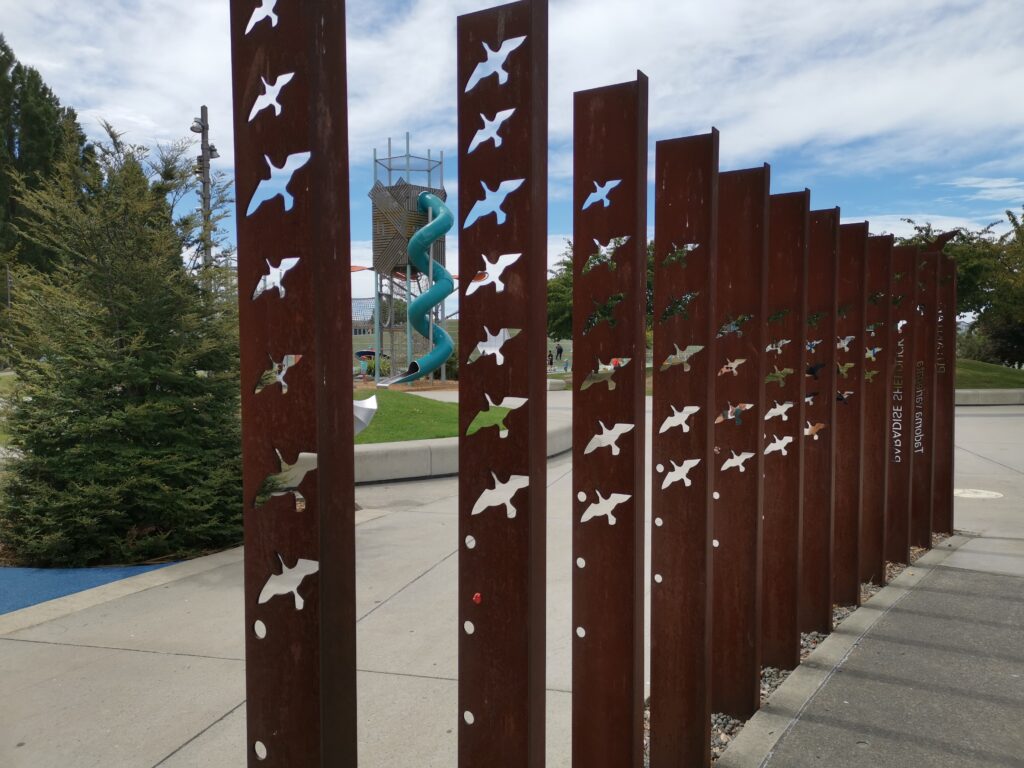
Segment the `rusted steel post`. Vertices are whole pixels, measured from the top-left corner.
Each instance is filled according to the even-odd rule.
[[[765,435],[764,471],[762,664],[792,670],[800,661],[799,596],[800,588],[804,466],[804,405],[806,354],[806,284],[809,238],[809,190],[795,193],[771,195],[770,202],[769,250],[766,277],[768,295],[767,308],[765,411],[760,417]]]
[[[915,321],[915,349],[913,383],[914,388],[913,439],[914,462],[912,476],[911,529],[911,546],[931,548],[932,514],[933,445],[935,361],[937,279],[938,253],[923,249],[918,252],[917,268],[918,294]]]
[[[644,487],[647,156],[647,77],[639,73],[636,81],[576,93],[574,97],[573,400],[573,619],[572,764],[578,767],[618,766],[639,768],[642,763],[644,672]]]
[[[832,566],[835,477],[834,473],[836,390],[835,363],[836,359],[835,324],[837,309],[837,262],[839,243],[839,209],[811,211],[807,287],[808,301],[805,382],[805,410],[804,419],[805,471],[802,550],[803,554],[800,602],[801,631],[831,632],[832,627]]]
[[[653,424],[652,527],[650,760],[652,768],[681,768],[710,765],[710,703],[712,503],[714,413],[710,406],[715,386],[715,284],[717,243],[718,131],[708,134],[658,142],[656,149],[653,351]]]
[[[761,653],[761,547],[763,496],[766,315],[769,167],[758,168],[724,173],[719,176],[718,268],[716,290],[717,331],[715,348],[716,384],[715,476],[713,574],[712,710],[745,720],[759,708]]]
[[[889,464],[887,458],[891,380],[889,373],[888,331],[890,321],[892,282],[892,256],[894,241],[892,236],[877,236],[868,238],[867,249],[866,308],[864,334],[864,381],[862,390],[864,397],[862,514],[860,548],[860,581],[882,585],[885,580],[885,534],[886,480]]]
[[[242,399],[245,530],[245,584],[248,762],[250,766],[356,766],[355,577],[349,225],[344,5],[316,1],[267,11],[242,0],[232,0],[230,10],[232,45]]]
[[[833,538],[833,601],[844,605],[858,605],[860,601],[859,554],[863,472],[863,397],[866,256],[868,227],[867,222],[841,225],[838,267],[838,289],[836,327],[836,407],[835,504]]]
[[[526,0],[459,17],[457,35],[460,290],[459,605],[459,766],[534,767],[544,766],[545,728],[546,442],[546,289],[547,87],[547,0]],[[477,419],[495,407],[510,409],[499,425],[482,427]]]
[[[939,263],[936,338],[936,373],[935,396],[933,512],[933,531],[952,534],[954,528],[953,510],[954,456],[956,328],[956,261],[945,253],[938,256]]]
[[[909,563],[911,504],[912,498],[914,391],[913,382],[914,332],[917,316],[917,246],[894,246],[890,325],[888,329],[888,354],[891,380],[889,415],[887,497],[885,545],[887,562]]]

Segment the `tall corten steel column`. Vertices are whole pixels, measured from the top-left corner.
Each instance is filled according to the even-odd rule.
[[[954,527],[953,519],[955,391],[956,329],[956,261],[951,257],[941,252],[938,256],[938,288],[936,338],[936,361],[934,443],[933,506],[933,531],[952,534]]]
[[[245,524],[245,586],[248,765],[354,767],[356,763],[355,581],[349,224],[344,4],[333,2],[292,3],[268,10],[249,0],[232,0],[230,7],[235,131]]]
[[[722,173],[719,178],[719,253],[716,294],[719,331],[716,335],[716,464],[714,509],[712,687],[712,709],[745,720],[759,708],[761,652],[761,546],[763,497],[766,293],[765,269],[768,245],[769,171],[768,167]]]
[[[835,457],[835,518],[833,534],[833,601],[845,605],[860,604],[859,551],[862,504],[861,492],[863,479],[863,395],[866,257],[868,226],[867,222],[841,225],[838,265],[838,288],[836,326],[836,418],[835,437],[838,450]]]
[[[837,208],[811,212],[807,286],[808,302],[805,381],[805,412],[804,417],[805,471],[802,550],[803,554],[800,602],[800,623],[802,631],[830,632],[832,628],[832,567],[835,477],[834,473],[836,386],[835,363],[836,359],[835,324],[837,309],[837,262],[839,242],[839,212]]]
[[[917,319],[917,246],[894,246],[890,325],[888,329],[888,351],[891,382],[888,422],[888,462],[885,548],[887,560],[898,563],[909,563],[912,489],[914,396],[913,375],[915,352],[914,331]]]
[[[546,354],[547,200],[547,0],[528,0],[458,17],[459,208],[460,287],[459,608],[459,766],[543,767],[545,763],[546,425]],[[497,406],[510,409],[501,424],[480,428],[478,418]]]
[[[766,275],[767,289],[766,383],[765,412],[759,417],[765,431],[763,553],[762,664],[793,670],[800,662],[799,595],[800,589],[804,467],[804,405],[806,353],[806,285],[809,239],[809,190],[770,196],[769,250]]]
[[[715,284],[717,255],[718,131],[656,143],[655,215],[653,425],[652,527],[650,759],[652,768],[681,768],[710,764],[711,559],[712,555],[711,507],[715,461],[713,394],[715,386]]]
[[[573,398],[573,619],[572,764],[578,768],[641,766],[642,762],[644,671],[644,441],[647,167],[647,78],[640,72],[636,81],[576,93],[574,99]]]
[[[914,399],[913,420],[913,445],[914,461],[912,475],[911,529],[911,546],[931,548],[932,514],[934,383],[935,377],[935,338],[938,253],[923,249],[918,252],[917,271],[918,291],[915,320],[915,352],[913,374]]]
[[[881,585],[885,580],[885,533],[886,481],[889,465],[887,454],[891,389],[888,342],[891,306],[893,253],[894,240],[892,236],[868,237],[867,250],[866,307],[864,337],[864,424],[862,506],[860,553],[860,581]]]

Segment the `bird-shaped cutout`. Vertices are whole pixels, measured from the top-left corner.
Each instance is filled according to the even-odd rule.
[[[681,409],[678,409],[674,406],[670,405],[671,415],[665,418],[659,429],[659,434],[663,434],[669,430],[677,427],[681,428],[684,433],[688,433],[690,429],[688,422],[689,417],[700,411],[700,406],[692,405],[685,406]]]
[[[630,235],[611,238],[607,243],[603,244],[597,239],[593,239],[596,249],[595,253],[589,256],[582,269],[582,274],[587,274],[594,269],[600,266],[607,266],[610,271],[615,271],[617,265],[614,259],[618,249],[630,241]]]
[[[246,27],[245,33],[247,36],[257,24],[264,20],[270,20],[272,27],[276,27],[278,23],[278,17],[275,11],[277,0],[261,0],[259,6],[255,8]]]
[[[602,324],[607,324],[609,328],[615,327],[618,321],[615,315],[616,307],[624,300],[625,296],[623,293],[618,293],[611,296],[603,303],[593,299],[594,311],[589,314],[584,321],[582,332],[585,336]]]
[[[848,378],[849,371],[855,367],[855,363],[849,362],[851,363],[845,363],[837,364],[837,373],[844,379]]]
[[[871,337],[875,337],[878,329],[885,325],[884,321],[877,321],[879,322],[874,322],[866,326],[866,331]]]
[[[721,468],[721,472],[733,468],[737,468],[741,473],[745,471],[745,462],[751,458],[753,458],[755,454],[751,452],[742,452],[738,454],[730,449],[731,457],[724,462]]]
[[[826,367],[824,363],[812,364],[806,367],[805,376],[812,379],[817,380],[819,379],[819,374],[822,369]]]
[[[784,456],[788,455],[787,446],[792,443],[794,438],[791,436],[785,436],[781,438],[773,434],[773,442],[765,449],[764,454],[767,455],[775,452],[779,452]]]
[[[487,403],[487,407],[483,409],[477,414],[469,425],[466,434],[468,436],[488,427],[498,427],[500,438],[506,438],[509,430],[505,423],[508,414],[503,414],[497,422],[493,422],[493,418],[487,415],[492,409],[499,408],[509,411],[515,410],[526,404],[527,398],[507,396],[497,403],[492,400],[489,394],[485,394],[485,399]]]
[[[467,155],[473,153],[479,146],[488,141],[492,141],[495,148],[502,146],[503,140],[499,133],[501,127],[507,120],[513,116],[515,109],[508,109],[497,112],[493,119],[489,119],[481,112],[480,117],[483,122],[483,127],[477,131],[472,140],[467,151]]]
[[[805,405],[813,405],[815,397],[820,393],[816,390],[815,392],[807,393],[805,396]]]
[[[494,487],[483,491],[471,510],[471,515],[478,515],[492,507],[504,506],[507,518],[514,519],[517,514],[517,509],[512,503],[512,499],[518,491],[529,486],[529,476],[511,474],[507,481],[499,481],[496,473],[492,471],[491,474],[494,481]]]
[[[765,353],[775,352],[777,354],[781,355],[783,347],[792,341],[789,339],[780,339],[773,342],[766,346]]]
[[[742,414],[746,411],[751,410],[754,406],[750,403],[741,403],[734,406],[730,402],[727,407],[715,418],[715,424],[720,424],[726,421],[732,421],[737,425],[742,425]]]
[[[741,314],[734,319],[727,320],[721,327],[717,333],[716,338],[723,338],[731,334],[735,334],[740,339],[743,335],[742,326],[754,318],[752,314]]]
[[[823,340],[819,339],[814,340],[808,340],[806,343],[806,350],[810,353],[814,353],[817,346],[821,344]]]
[[[503,365],[504,359],[502,348],[506,342],[518,335],[522,329],[506,328],[500,328],[497,333],[492,333],[485,325],[484,330],[486,337],[484,341],[479,342],[469,356],[468,363],[470,364],[487,355],[493,355],[498,366]]]
[[[493,285],[497,294],[504,291],[505,285],[502,279],[504,271],[521,257],[521,253],[498,255],[492,263],[486,256],[482,256],[485,268],[477,273],[467,286],[466,293],[467,297],[486,286]]]
[[[275,267],[270,261],[266,259],[267,271],[259,280],[252,294],[252,300],[256,299],[266,292],[276,290],[279,298],[283,299],[286,294],[284,279],[288,272],[299,263],[299,257],[281,259],[280,266]]]
[[[731,374],[738,377],[738,368],[747,361],[741,358],[736,360],[727,360],[726,364],[720,368],[717,375],[720,376],[731,373]]]
[[[880,371],[877,370],[865,369],[864,374],[864,381],[870,384]]]
[[[685,487],[692,487],[692,481],[689,477],[689,472],[694,468],[700,464],[701,459],[689,459],[684,461],[682,465],[676,464],[674,460],[670,460],[671,468],[665,476],[661,485],[661,489],[664,490],[677,482],[682,481]]]
[[[482,44],[487,58],[476,65],[468,81],[464,92],[469,93],[479,82],[492,75],[497,75],[498,85],[505,85],[509,79],[509,75],[505,68],[509,54],[521,46],[526,41],[526,36],[520,36],[503,41],[498,50],[492,50],[486,42]]]
[[[303,355],[294,355],[290,354],[283,356],[280,362],[274,360],[272,356],[269,356],[271,365],[261,376],[254,390],[254,394],[258,394],[268,387],[276,383],[280,385],[282,394],[287,394],[288,390],[288,385],[286,379],[287,374],[290,369],[299,363]]]
[[[580,387],[580,391],[584,391],[596,384],[605,383],[609,391],[615,390],[617,385],[613,378],[615,373],[629,364],[632,358],[614,358],[611,363],[605,364],[598,360],[598,364],[596,370],[588,374]]]
[[[681,350],[678,344],[673,344],[675,352],[667,357],[660,367],[659,371],[665,371],[674,366],[683,365],[683,372],[688,372],[692,369],[689,360],[696,354],[705,348],[700,345],[688,345],[685,350]]]
[[[276,117],[281,115],[282,107],[279,101],[279,96],[282,90],[294,77],[294,73],[285,73],[276,78],[272,83],[262,76],[261,78],[265,91],[256,99],[248,118],[250,123],[260,111],[267,108],[273,108]]]
[[[495,215],[497,225],[503,225],[507,219],[507,215],[502,208],[508,195],[521,187],[526,179],[515,179],[500,182],[495,190],[490,190],[485,181],[481,181],[481,186],[484,192],[484,199],[476,202],[471,209],[463,225],[463,229],[468,229],[480,219],[491,214]]]
[[[609,197],[609,192],[621,184],[622,179],[613,179],[602,184],[596,181],[593,182],[595,189],[586,199],[581,209],[586,210],[590,207],[598,203],[602,203],[604,208],[608,208],[611,204]]]
[[[612,456],[618,456],[621,450],[617,443],[619,437],[633,430],[635,425],[626,423],[616,423],[609,429],[602,421],[598,421],[601,431],[590,440],[584,451],[584,455],[589,454],[601,448],[610,448]]]
[[[261,485],[256,497],[255,506],[260,507],[271,497],[281,496],[290,494],[294,496],[297,505],[305,505],[305,499],[298,489],[309,473],[317,470],[317,454],[310,452],[300,452],[295,464],[288,464],[284,459],[280,451],[274,448],[279,464],[279,472],[268,475]]]
[[[781,404],[776,400],[774,403],[773,407],[768,410],[765,417],[765,421],[767,421],[778,416],[783,421],[788,421],[787,411],[793,407],[794,403],[790,401],[787,401]]]
[[[906,320],[899,320],[897,323],[897,330],[898,334],[902,334],[904,327],[910,322]]]
[[[855,340],[855,336],[850,335],[843,337],[837,337],[837,350],[841,350],[847,352],[849,351],[849,345]]]
[[[818,422],[812,425],[811,421],[807,421],[804,433],[805,436],[811,436],[816,442],[819,438],[818,433],[827,426],[824,423]]]
[[[787,367],[780,370],[777,366],[774,366],[774,370],[766,375],[765,382],[766,384],[774,382],[778,383],[779,387],[783,387],[788,376],[795,372],[792,368]]]
[[[299,593],[299,589],[306,578],[318,573],[318,561],[298,558],[294,567],[288,567],[285,563],[284,558],[278,554],[282,572],[278,574],[271,574],[260,593],[258,603],[262,605],[277,596],[293,595],[295,610],[302,610],[304,606],[304,600]]]
[[[877,362],[877,355],[882,351],[882,347],[872,347],[865,349],[865,358],[873,362]]]
[[[311,152],[302,152],[288,155],[282,166],[275,166],[269,156],[264,156],[271,174],[269,178],[260,180],[249,203],[246,215],[250,216],[257,211],[262,204],[278,196],[282,198],[284,209],[287,213],[294,205],[293,195],[288,191],[288,187],[295,172],[304,166],[311,158]]]
[[[596,501],[590,504],[581,517],[580,523],[584,523],[599,517],[606,517],[609,525],[616,525],[616,520],[613,511],[617,506],[628,501],[632,498],[632,494],[612,493],[606,498],[598,489],[595,491]],[[578,497],[581,502],[586,502],[586,495],[581,491]]]
[[[684,243],[680,246],[673,242],[670,250],[662,262],[662,266],[665,267],[676,264],[680,264],[686,266],[688,255],[698,248],[700,243]]]
[[[855,393],[854,391],[837,391],[836,400],[838,403],[847,404],[849,400]]]

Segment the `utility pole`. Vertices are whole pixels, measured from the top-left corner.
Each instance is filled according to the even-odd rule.
[[[200,249],[204,271],[213,265],[212,248],[212,209],[210,164],[211,160],[219,157],[216,147],[209,142],[209,128],[208,109],[206,105],[202,105],[200,117],[195,118],[190,130],[201,135],[201,153],[197,158],[195,173],[201,182],[201,198],[202,226],[200,242]]]

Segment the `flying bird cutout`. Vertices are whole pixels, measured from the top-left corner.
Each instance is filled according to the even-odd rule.
[[[788,339],[780,339],[767,345],[765,349],[766,353],[774,352],[777,354],[781,355],[784,346],[792,342]]]
[[[253,301],[264,293],[276,289],[279,298],[285,298],[286,290],[283,282],[287,273],[299,263],[299,257],[282,259],[279,267],[274,267],[270,261],[266,259],[267,271],[257,284],[252,295]]]
[[[667,357],[660,367],[660,371],[665,371],[674,366],[682,364],[684,372],[688,372],[692,369],[689,360],[696,354],[705,348],[700,345],[688,345],[685,350],[680,350],[679,344],[673,344],[675,352]]]
[[[486,256],[482,256],[486,268],[478,272],[468,285],[466,291],[466,297],[473,295],[477,290],[490,285],[494,285],[496,294],[504,291],[505,285],[502,279],[503,274],[507,268],[518,261],[521,256],[520,252],[515,254],[503,254],[496,257],[491,263]]]
[[[677,482],[682,481],[685,487],[692,487],[692,481],[688,476],[690,471],[700,464],[701,459],[689,459],[684,461],[682,465],[677,464],[672,460],[670,460],[671,468],[665,476],[661,486],[662,491],[666,489]]]
[[[507,518],[514,519],[517,514],[517,509],[512,503],[512,499],[518,491],[529,486],[529,476],[511,475],[507,481],[503,482],[498,480],[497,474],[492,471],[491,474],[494,481],[494,488],[483,491],[471,510],[471,515],[477,515],[492,507],[504,506]]]
[[[724,462],[721,468],[721,472],[733,468],[737,468],[741,473],[745,471],[744,463],[755,455],[753,452],[742,452],[738,454],[730,449],[731,457]]]
[[[525,42],[527,36],[520,36],[503,41],[497,50],[492,50],[486,42],[482,44],[487,58],[476,65],[463,92],[469,92],[482,80],[493,75],[497,75],[498,85],[505,85],[509,79],[509,75],[505,68],[508,56]]]
[[[747,403],[741,403],[734,406],[730,403],[725,410],[724,410],[716,417],[715,424],[720,424],[730,420],[737,425],[742,425],[742,413],[753,408],[753,404]]]
[[[306,578],[318,573],[318,561],[298,558],[294,567],[287,567],[283,558],[279,553],[278,556],[283,571],[279,574],[271,574],[260,593],[258,600],[258,604],[264,604],[277,596],[293,595],[295,610],[302,610],[304,606],[304,600],[299,593],[299,589]]]
[[[254,9],[246,28],[245,33],[247,36],[257,24],[264,20],[270,20],[272,27],[276,27],[278,23],[278,17],[275,11],[277,0],[261,0],[260,5]]]
[[[821,344],[823,340],[819,339],[814,340],[808,340],[806,343],[806,350],[810,353],[814,353],[817,346]]]
[[[280,116],[282,112],[282,107],[279,101],[279,96],[282,90],[294,77],[294,73],[286,73],[281,75],[272,83],[262,76],[261,78],[264,88],[264,93],[257,98],[249,115],[249,123],[253,120],[259,112],[267,108],[273,108],[276,116]]]
[[[773,434],[773,441],[764,451],[765,455],[777,452],[781,453],[784,456],[788,455],[787,446],[792,443],[794,438],[788,435],[781,438]]]
[[[501,126],[515,113],[515,109],[508,109],[497,112],[493,119],[489,119],[482,113],[479,115],[483,122],[483,128],[479,129],[470,143],[467,154],[473,153],[479,146],[488,141],[492,141],[495,148],[502,146],[504,140],[499,133]]]
[[[805,376],[809,378],[813,378],[815,380],[819,380],[819,372],[825,367],[825,363],[820,364],[814,364],[808,365],[805,372]]]
[[[595,493],[596,500],[586,509],[579,522],[584,523],[599,517],[606,517],[609,525],[616,525],[616,518],[613,514],[613,510],[619,505],[630,500],[633,495],[620,493],[611,493],[608,497],[604,497],[598,489]],[[586,493],[581,492],[578,497],[581,502],[586,502]]]
[[[487,423],[491,420],[485,415],[495,408],[501,408],[510,411],[515,410],[526,404],[527,398],[505,396],[501,401],[496,403],[491,399],[490,395],[485,393],[485,399],[488,405],[478,413],[468,427],[466,432],[467,436],[472,435],[482,429],[495,426],[499,429],[499,437],[506,438],[508,434],[508,427],[504,424],[508,414],[502,415],[497,423]]]
[[[865,349],[865,358],[873,362],[877,361],[877,355],[882,351],[882,347],[872,347]]]
[[[690,429],[688,422],[689,417],[700,411],[700,406],[692,405],[684,406],[681,410],[671,405],[670,406],[672,413],[664,420],[659,429],[659,434],[662,434],[673,428],[680,427],[684,433],[688,433]]]
[[[582,206],[582,210],[586,210],[593,205],[598,203],[602,203],[604,208],[608,208],[611,204],[608,196],[611,191],[621,184],[621,179],[614,179],[601,184],[596,181],[594,183],[595,191],[589,195]]]
[[[584,451],[584,455],[589,454],[601,448],[610,448],[612,456],[618,456],[621,451],[617,443],[619,437],[633,430],[635,425],[624,423],[616,423],[609,429],[602,421],[598,421],[601,432],[595,435],[589,442]]]
[[[505,358],[502,349],[505,343],[520,334],[520,329],[508,328],[500,328],[497,333],[491,333],[488,327],[484,326],[485,340],[478,343],[469,356],[468,363],[470,364],[487,355],[493,355],[497,365],[502,366]]]
[[[851,363],[845,363],[837,364],[837,372],[843,379],[848,378],[849,371],[855,367],[855,363],[849,362]]]
[[[767,421],[778,416],[783,421],[788,421],[787,411],[793,407],[794,403],[790,401],[787,401],[781,404],[776,399],[772,408],[769,409],[765,417],[765,421]]]
[[[818,434],[826,425],[820,422],[813,424],[809,421],[806,421],[807,426],[804,431],[805,436],[811,436],[816,442],[819,438]]]
[[[282,394],[287,394],[288,390],[288,385],[286,379],[289,369],[297,365],[302,358],[302,355],[294,355],[288,354],[283,356],[280,362],[274,360],[273,357],[268,355],[271,365],[261,376],[254,390],[254,394],[258,394],[268,387],[276,383],[280,385]]]
[[[588,374],[581,385],[580,390],[583,391],[598,383],[606,383],[608,390],[615,390],[617,385],[613,378],[615,373],[629,364],[632,358],[613,358],[612,362],[608,364],[604,364],[598,358],[598,365],[596,370]]]
[[[766,384],[774,382],[778,383],[779,387],[783,387],[788,376],[795,372],[792,368],[787,367],[780,370],[777,366],[774,366],[774,370],[766,375],[765,382]]]
[[[845,337],[837,338],[837,349],[847,352],[849,351],[849,345],[855,340],[855,336],[850,335]]]
[[[817,391],[809,393],[805,394],[805,405],[814,405],[814,398],[820,393]]]
[[[738,377],[738,368],[747,361],[743,358],[735,360],[727,360],[726,364],[721,368],[719,370],[717,375],[720,376],[731,373],[731,374]]]
[[[275,447],[274,451],[277,457],[279,465],[279,472],[267,476],[261,485],[255,501],[255,507],[261,506],[271,497],[293,494],[297,504],[305,504],[305,499],[298,490],[299,486],[303,483],[307,474],[317,469],[317,454],[310,452],[300,452],[295,464],[288,464],[284,459],[280,451]]]
[[[288,187],[295,172],[304,166],[311,158],[311,152],[302,152],[289,155],[281,167],[275,166],[268,155],[264,156],[271,174],[269,178],[260,180],[254,192],[247,209],[247,216],[253,215],[263,203],[281,196],[286,213],[293,208],[294,202],[293,195],[288,191]]]
[[[495,190],[490,190],[486,182],[481,181],[481,186],[484,192],[484,199],[476,202],[471,209],[463,225],[463,229],[468,229],[480,219],[491,214],[495,215],[497,225],[503,225],[507,219],[507,215],[502,208],[508,195],[520,188],[525,180],[521,178],[500,182]]]

